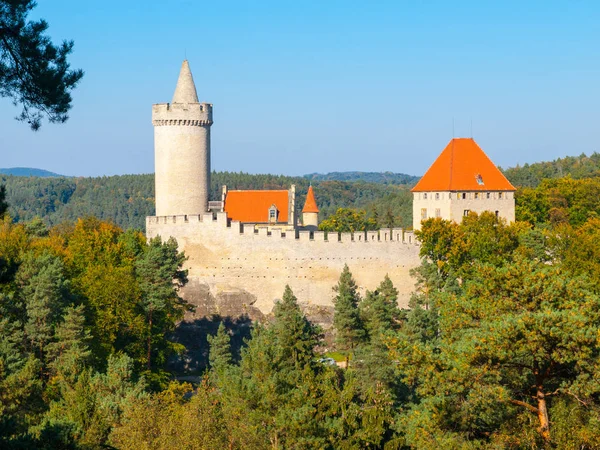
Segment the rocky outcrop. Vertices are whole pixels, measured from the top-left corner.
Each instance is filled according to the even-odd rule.
[[[265,316],[259,309],[254,306],[256,302],[256,297],[243,289],[233,288],[229,288],[221,290],[215,293],[211,292],[209,285],[200,281],[195,278],[191,278],[188,283],[180,292],[181,296],[189,303],[193,306],[194,310],[185,314],[184,322],[190,322],[207,317],[216,316],[236,318],[244,316],[249,318],[253,321],[263,321]]]

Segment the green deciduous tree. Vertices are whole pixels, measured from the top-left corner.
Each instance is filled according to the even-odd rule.
[[[30,21],[26,17],[37,4],[32,0],[1,0],[0,5],[0,96],[12,98],[14,104],[20,104],[23,109],[18,119],[27,121],[34,130],[38,129],[44,116],[51,122],[58,123],[65,122],[68,118],[67,114],[71,106],[71,92],[83,76],[82,70],[71,70],[67,58],[73,48],[73,41],[65,41],[58,46],[54,45],[46,34],[48,25],[44,20]]]
[[[350,232],[372,230],[376,230],[378,227],[377,220],[373,218],[367,218],[365,210],[355,210],[348,208],[339,208],[336,212],[327,219],[322,221],[319,225],[319,229],[324,231],[339,232]]]

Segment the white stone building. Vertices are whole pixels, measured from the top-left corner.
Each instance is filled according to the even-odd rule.
[[[421,222],[429,218],[439,218],[459,222],[471,212],[480,213],[484,211],[490,211],[510,222],[515,221],[515,206],[514,193],[516,189],[507,179],[472,138],[453,138],[413,189],[413,230],[421,229]]]

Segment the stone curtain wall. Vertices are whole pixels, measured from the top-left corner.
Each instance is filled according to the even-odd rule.
[[[306,308],[331,307],[334,294],[332,288],[337,282],[344,264],[348,264],[362,293],[367,289],[374,290],[388,273],[399,292],[399,305],[406,308],[415,283],[408,272],[420,263],[419,252],[413,233],[398,229],[356,233],[333,233],[301,231],[284,233],[262,229],[255,233],[252,226],[245,229],[239,222],[228,221],[225,213],[203,215],[147,217],[147,238],[161,236],[164,240],[173,235],[187,256],[190,282],[183,295],[199,307],[198,315],[226,313],[218,305],[233,298],[247,308],[249,314],[256,313],[266,314],[270,312],[276,299],[281,297],[285,285],[289,284],[300,301]]]

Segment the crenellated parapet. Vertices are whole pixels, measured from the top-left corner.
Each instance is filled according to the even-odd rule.
[[[228,219],[226,213],[217,212],[197,215],[150,216],[146,218],[146,228],[148,237],[160,235],[165,238],[169,236],[175,237],[188,235],[197,231],[197,227],[202,227],[204,232],[210,233],[211,229],[216,231],[214,234],[223,239],[227,239],[223,232],[243,238],[271,240],[271,244],[279,242],[283,245],[291,242],[323,242],[335,244],[360,244],[379,243],[419,245],[412,230],[405,230],[400,228],[382,229],[374,231],[344,232],[335,232],[300,230],[286,231],[274,229],[270,230],[266,228],[257,228],[252,224],[245,224]]]
[[[212,104],[206,103],[189,103],[185,104],[171,103],[164,103],[160,104],[156,104],[152,106],[152,122],[154,126],[174,126],[178,125],[185,126],[211,126],[213,123],[213,108]]]

